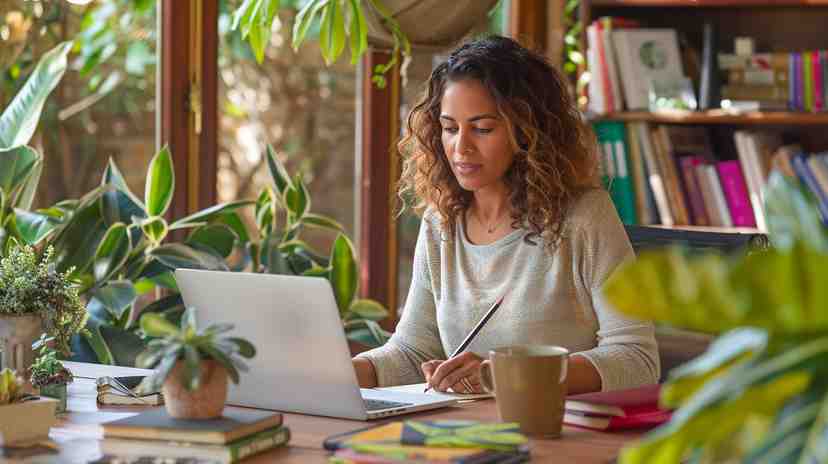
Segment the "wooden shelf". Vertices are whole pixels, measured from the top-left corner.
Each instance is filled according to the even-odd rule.
[[[684,124],[721,124],[744,125],[828,125],[828,113],[782,112],[748,112],[737,114],[727,112],[720,110],[713,110],[705,112],[675,111],[654,113],[643,111],[636,111],[613,113],[594,117],[593,120],[638,121],[657,123]]]
[[[828,6],[828,0],[592,0],[590,5],[598,7],[677,7],[681,8],[696,7],[726,7],[730,8],[737,7],[743,8],[756,7],[785,7],[808,6]]]
[[[720,227],[706,226],[684,225],[677,225],[667,226],[659,224],[651,224],[646,227],[654,227],[675,230],[683,230],[701,232],[728,233],[736,233],[755,234],[766,233],[758,228],[740,227]]]

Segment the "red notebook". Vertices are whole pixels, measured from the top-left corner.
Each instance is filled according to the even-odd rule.
[[[564,424],[596,430],[617,430],[651,428],[667,422],[671,416],[671,411],[659,408],[658,401],[660,386],[656,384],[631,389],[567,396]]]

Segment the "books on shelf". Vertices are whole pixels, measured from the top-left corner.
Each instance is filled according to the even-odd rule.
[[[101,454],[122,458],[133,457],[147,457],[168,459],[187,458],[223,463],[234,463],[253,455],[285,445],[290,439],[290,429],[284,426],[278,426],[273,428],[266,429],[225,444],[209,444],[201,443],[157,440],[115,438],[107,438],[101,442]]]
[[[609,392],[601,392],[570,396],[566,398],[564,424],[585,428],[599,430],[618,430],[650,428],[667,422],[671,416],[671,411],[663,409],[658,406],[658,398],[660,390],[660,385],[656,384],[636,388]]]
[[[104,438],[119,438],[161,440],[213,444],[226,444],[258,432],[282,425],[283,417],[281,413],[265,410],[226,406],[220,418],[203,420],[194,420],[176,419],[169,416],[164,407],[156,407],[132,416],[103,424]]]

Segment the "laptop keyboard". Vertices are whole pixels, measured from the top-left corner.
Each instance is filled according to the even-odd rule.
[[[414,403],[407,403],[391,401],[383,400],[372,399],[368,399],[362,398],[367,411],[372,411],[412,405]]]

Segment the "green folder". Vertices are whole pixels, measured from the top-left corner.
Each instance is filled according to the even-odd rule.
[[[630,170],[629,145],[626,139],[626,132],[624,123],[616,121],[600,121],[593,124],[600,150],[602,181],[609,193],[615,205],[622,222],[626,224],[638,224],[635,206],[635,195],[633,182]]]

